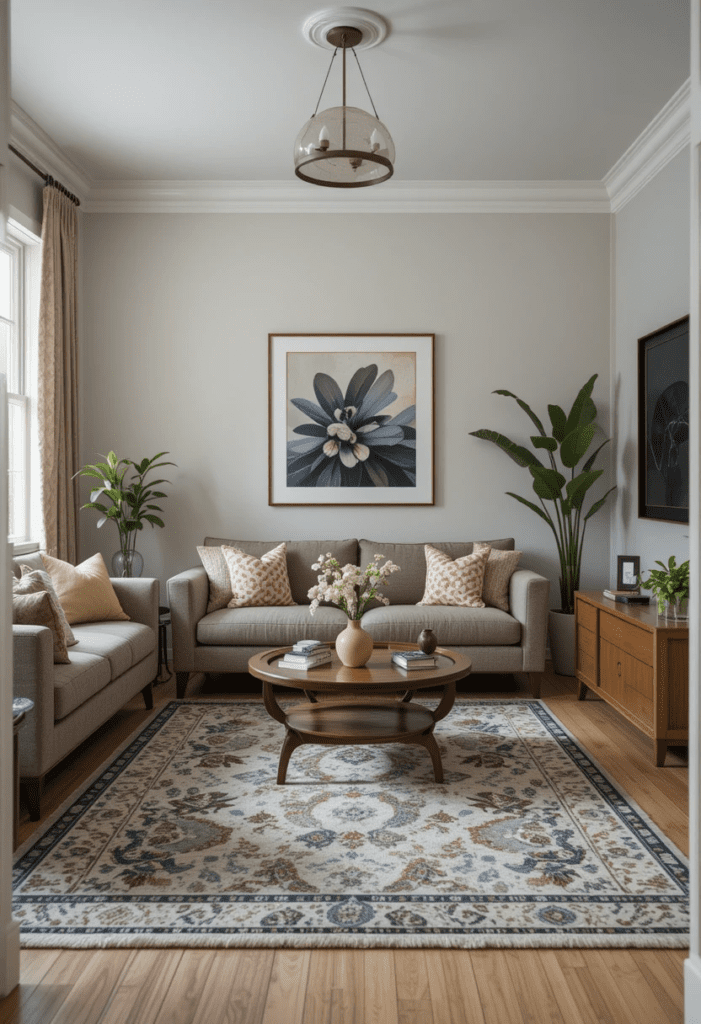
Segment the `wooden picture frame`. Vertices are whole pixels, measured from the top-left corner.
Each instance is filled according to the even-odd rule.
[[[397,506],[433,505],[435,463],[434,334],[269,334],[269,506],[326,506],[330,505]]]
[[[640,556],[620,555],[617,558],[617,579],[616,590],[621,591],[639,591],[638,578],[640,574]]]
[[[689,523],[689,317],[685,316],[638,340],[638,518],[679,523]]]

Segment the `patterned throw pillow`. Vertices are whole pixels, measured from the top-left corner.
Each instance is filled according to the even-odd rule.
[[[510,578],[517,567],[522,551],[499,550],[491,548],[486,568],[482,592],[482,598],[486,605],[500,609],[506,612],[510,612],[509,599],[509,592]],[[479,551],[486,547],[489,551],[489,546],[477,541],[474,545],[474,551]]]
[[[48,572],[38,569],[32,569],[26,565],[21,565],[21,592],[25,593],[47,591],[62,629],[66,647],[73,646],[78,643],[68,623]]]
[[[428,605],[445,605],[463,607],[485,608],[485,604],[481,597],[485,570],[491,549],[488,545],[483,550],[452,560],[449,555],[426,543],[425,550],[427,569],[425,591],[422,600],[417,604]]]
[[[18,592],[15,587],[15,583],[22,584],[16,579],[13,583],[13,624],[41,626],[49,628],[52,634],[53,644],[53,662],[60,664],[69,664],[70,660],[68,656],[61,623],[56,612],[55,604],[46,590],[23,592]]]
[[[122,609],[109,577],[102,555],[99,552],[77,566],[42,553],[42,560],[51,579],[67,619],[70,624],[83,622],[128,620],[129,616]]]
[[[282,543],[260,558],[245,553],[239,549],[223,545],[222,550],[229,572],[232,594],[227,606],[231,608],[258,606],[278,606],[295,605],[291,593],[286,561],[286,544]]]
[[[208,576],[209,584],[209,595],[206,613],[208,614],[227,606],[232,597],[232,592],[229,571],[223,552],[222,547],[206,546],[197,546],[197,552]]]

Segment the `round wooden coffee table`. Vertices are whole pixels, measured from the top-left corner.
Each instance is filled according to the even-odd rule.
[[[436,649],[437,665],[430,669],[406,671],[392,664],[391,655],[396,650],[417,650],[416,644],[376,643],[370,661],[362,668],[344,668],[332,647],[332,661],[305,671],[298,671],[280,666],[280,660],[290,648],[282,647],[255,655],[249,661],[249,672],[263,682],[263,702],[268,713],[287,728],[279,762],[277,784],[284,784],[291,753],[301,744],[341,745],[354,744],[405,743],[423,746],[431,756],[436,782],[443,782],[443,770],[438,747],[433,732],[435,724],[447,715],[455,701],[455,682],[471,672],[471,660],[462,654],[442,648]],[[273,692],[273,683],[303,691],[308,701],[285,710],[278,704]],[[415,692],[428,689],[442,689],[442,697],[435,710],[411,702]],[[333,695],[335,699],[317,700],[317,694]]]

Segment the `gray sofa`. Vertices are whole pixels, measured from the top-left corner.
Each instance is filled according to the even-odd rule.
[[[249,658],[266,648],[288,645],[306,637],[332,641],[348,622],[344,613],[335,606],[319,607],[312,617],[306,592],[317,583],[317,572],[310,568],[320,554],[332,553],[342,565],[350,563],[366,566],[377,552],[399,565],[402,571],[392,575],[384,591],[391,605],[369,608],[361,623],[376,641],[414,642],[422,628],[432,628],[440,644],[469,655],[474,672],[528,674],[534,697],[540,696],[540,674],[544,670],[548,609],[549,581],[532,571],[520,568],[511,576],[509,597],[510,613],[491,607],[482,609],[417,605],[424,593],[426,568],[424,544],[396,544],[379,541],[349,539],[341,541],[287,541],[287,564],[292,596],[298,605],[286,607],[223,608],[207,614],[209,582],[203,566],[188,569],[167,581],[172,627],[173,659],[179,697],[184,697],[190,672],[246,672]],[[204,546],[232,545],[260,558],[281,541],[246,541],[207,537]],[[455,558],[471,553],[473,542],[437,542],[433,545]],[[514,538],[488,541],[495,548],[514,550]]]
[[[70,664],[54,664],[51,631],[46,627],[13,625],[13,691],[15,697],[27,697],[34,701],[34,707],[27,716],[20,737],[20,778],[25,787],[31,820],[39,820],[41,792],[45,774],[87,738],[140,690],[147,708],[153,708],[152,683],[157,674],[159,585],[157,579],[111,579],[120,604],[131,621],[87,622],[71,626],[78,644],[68,648]],[[18,557],[13,563],[13,573],[20,576],[20,564],[32,568],[44,568],[39,554]]]

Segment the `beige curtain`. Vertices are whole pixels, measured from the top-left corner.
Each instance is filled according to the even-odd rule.
[[[78,431],[77,268],[78,219],[76,205],[53,184],[48,184],[43,191],[42,263],[39,327],[38,408],[39,440],[42,471],[42,501],[46,551],[55,557],[75,564],[77,558],[78,481],[73,478],[79,468]]]

